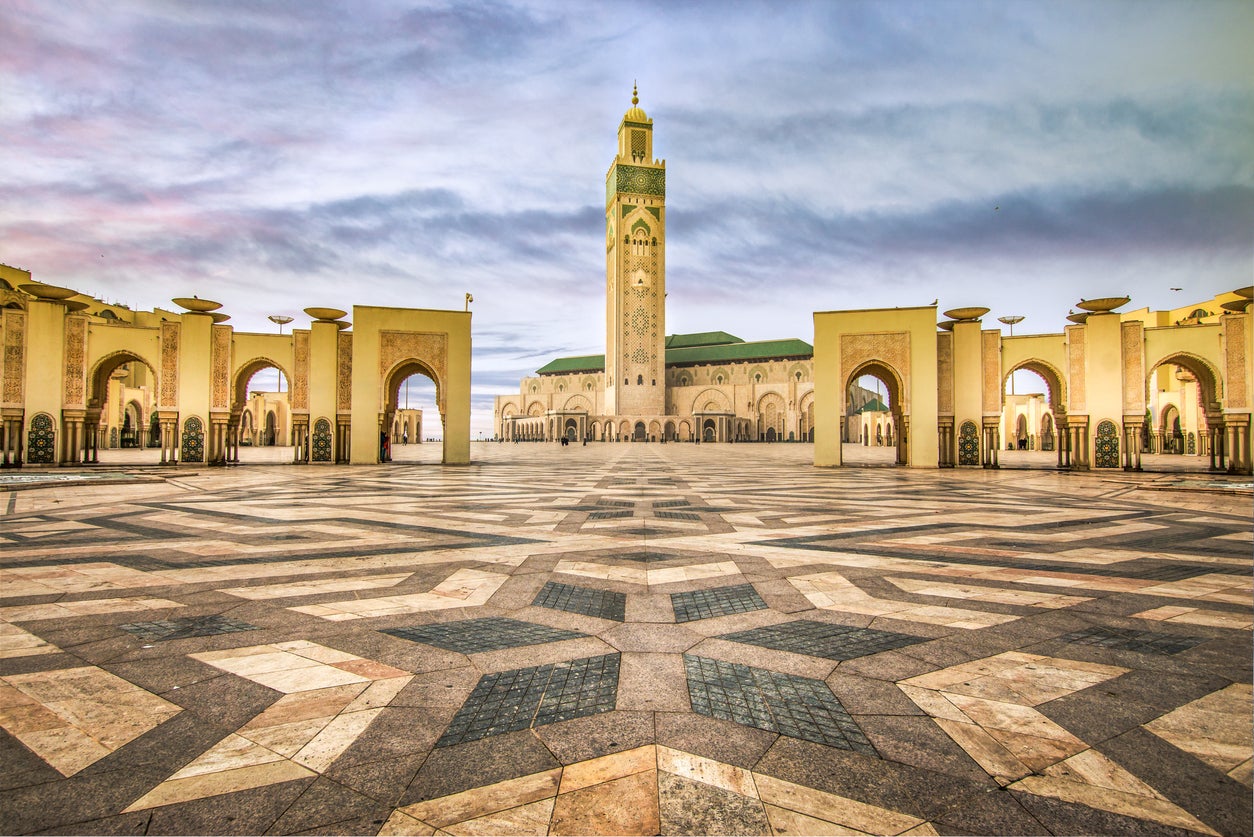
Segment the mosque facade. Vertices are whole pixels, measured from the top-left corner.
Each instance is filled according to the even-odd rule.
[[[676,441],[814,441],[813,345],[797,337],[749,342],[723,331],[666,335],[666,162],[653,157],[653,122],[641,108],[636,92],[618,128],[616,154],[606,175],[606,354],[556,358],[522,380],[517,394],[496,397],[493,423],[498,438],[511,440]],[[849,408],[853,411],[874,398],[874,393],[854,384]]]

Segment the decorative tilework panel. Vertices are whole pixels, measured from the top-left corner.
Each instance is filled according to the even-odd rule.
[[[535,606],[607,619],[619,622],[625,621],[625,594],[618,592],[586,588],[549,581],[545,584],[532,603]]]
[[[1103,420],[1097,426],[1095,442],[1095,453],[1094,466],[1098,468],[1118,468],[1120,464],[1119,444],[1118,431],[1113,421]]]
[[[835,660],[848,660],[927,641],[925,637],[866,628],[859,628],[807,620],[800,620],[781,624],[721,635],[722,639]]]
[[[205,462],[203,422],[195,416],[189,418],[184,422],[181,443],[181,457],[183,462]]]
[[[470,654],[554,642],[587,636],[582,633],[552,628],[502,617],[483,618],[431,624],[419,626],[384,630],[383,633],[465,654]]]
[[[26,458],[27,462],[33,464],[51,464],[55,462],[55,427],[53,419],[46,414],[38,414],[31,419],[28,432]]]
[[[684,661],[690,698],[693,712],[837,748],[878,756],[875,748],[827,685],[819,680],[774,672],[764,669],[685,654]]]
[[[677,622],[685,622],[726,615],[744,613],[768,607],[750,583],[732,586],[671,594],[672,604]]]
[[[435,746],[445,747],[515,731],[614,710],[615,706],[620,667],[620,655],[618,653],[508,671],[483,676]]]
[[[966,421],[961,424],[958,442],[958,465],[980,465],[980,449],[978,429],[973,421]]]

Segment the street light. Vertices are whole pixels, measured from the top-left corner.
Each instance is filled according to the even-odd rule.
[[[1024,317],[1020,315],[1006,315],[1008,316],[999,317],[998,321],[1008,326],[1010,330],[1010,337],[1013,337],[1013,329],[1014,325],[1022,321]],[[1014,388],[1013,371],[1010,377],[1011,395],[1015,395]]]
[[[284,315],[271,315],[267,318],[272,322],[278,325],[279,329],[279,334],[283,335],[283,326],[293,321],[293,317]],[[276,383],[277,391],[281,393],[282,371],[278,369],[278,379]]]

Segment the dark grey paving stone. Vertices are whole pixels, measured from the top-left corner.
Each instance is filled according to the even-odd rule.
[[[152,810],[146,810],[103,818],[87,822],[59,826],[35,833],[51,835],[143,835],[148,833]]]
[[[153,810],[148,830],[152,834],[241,835],[265,834],[314,780],[309,778],[296,780],[157,808]]]
[[[701,517],[698,513],[683,511],[671,511],[661,510],[654,512],[654,516],[660,519],[692,521],[700,521]]]
[[[688,556],[654,550],[641,550],[616,553],[609,557],[620,560],[626,560],[641,563],[650,563],[674,560],[681,558],[690,557]]]
[[[535,606],[606,619],[619,622],[625,621],[626,594],[619,592],[580,587],[550,581],[543,586],[532,602]]]
[[[608,520],[615,519],[630,518],[634,516],[634,511],[625,509],[595,511],[588,513],[588,520]]]
[[[412,781],[426,758],[426,753],[416,753],[407,756],[391,757],[378,761],[348,765],[343,765],[339,759],[325,772],[324,776],[357,792],[393,807],[399,806],[401,796]]]
[[[763,669],[685,654],[684,660],[691,703],[694,712],[842,749],[877,755],[874,747],[858,725],[823,681],[778,673]]]
[[[147,642],[159,642],[197,637],[213,636],[237,632],[259,630],[258,626],[235,618],[217,614],[213,615],[121,624],[117,627]]]
[[[616,653],[484,675],[459,710],[435,747],[442,748],[529,728],[614,710],[620,667],[620,655]]]
[[[1163,655],[1174,655],[1190,649],[1207,641],[1205,637],[1180,636],[1132,629],[1098,626],[1072,632],[1058,637],[1059,641],[1080,645],[1093,646],[1109,649]]]
[[[392,810],[390,806],[348,788],[324,777],[320,776],[294,801],[270,827],[266,833],[277,835],[302,833],[349,819],[377,820],[381,826],[391,814]]]
[[[761,598],[751,584],[738,585],[670,594],[676,622],[683,622],[749,612],[767,608],[765,601]]]
[[[547,725],[535,729],[534,733],[563,764],[571,764],[653,743],[655,739],[654,712],[616,710]]]
[[[661,771],[658,775],[659,807],[661,833],[668,835],[767,835],[772,833],[762,803],[721,788]]]
[[[952,808],[941,813],[934,818],[933,824],[941,834],[1008,835],[1047,833],[1045,827],[1021,806],[1014,795],[998,790],[975,796]]]
[[[722,639],[834,660],[843,661],[899,648],[926,641],[930,638],[866,628],[857,628],[817,621],[798,620],[790,622],[721,635]]]
[[[387,629],[380,632],[400,638],[466,654],[472,654],[580,638],[588,635],[579,632],[558,629],[502,617],[482,618]]]
[[[400,799],[399,805],[403,806],[555,768],[562,766],[544,744],[531,731],[521,731],[432,751]]]
[[[741,725],[734,722],[688,712],[654,712],[657,744],[747,769],[751,769],[779,737],[777,733]]]

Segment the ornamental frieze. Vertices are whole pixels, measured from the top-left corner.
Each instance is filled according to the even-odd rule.
[[[85,379],[86,373],[85,364],[87,321],[85,317],[77,316],[66,316],[64,326],[63,405],[70,408],[85,408]]]

